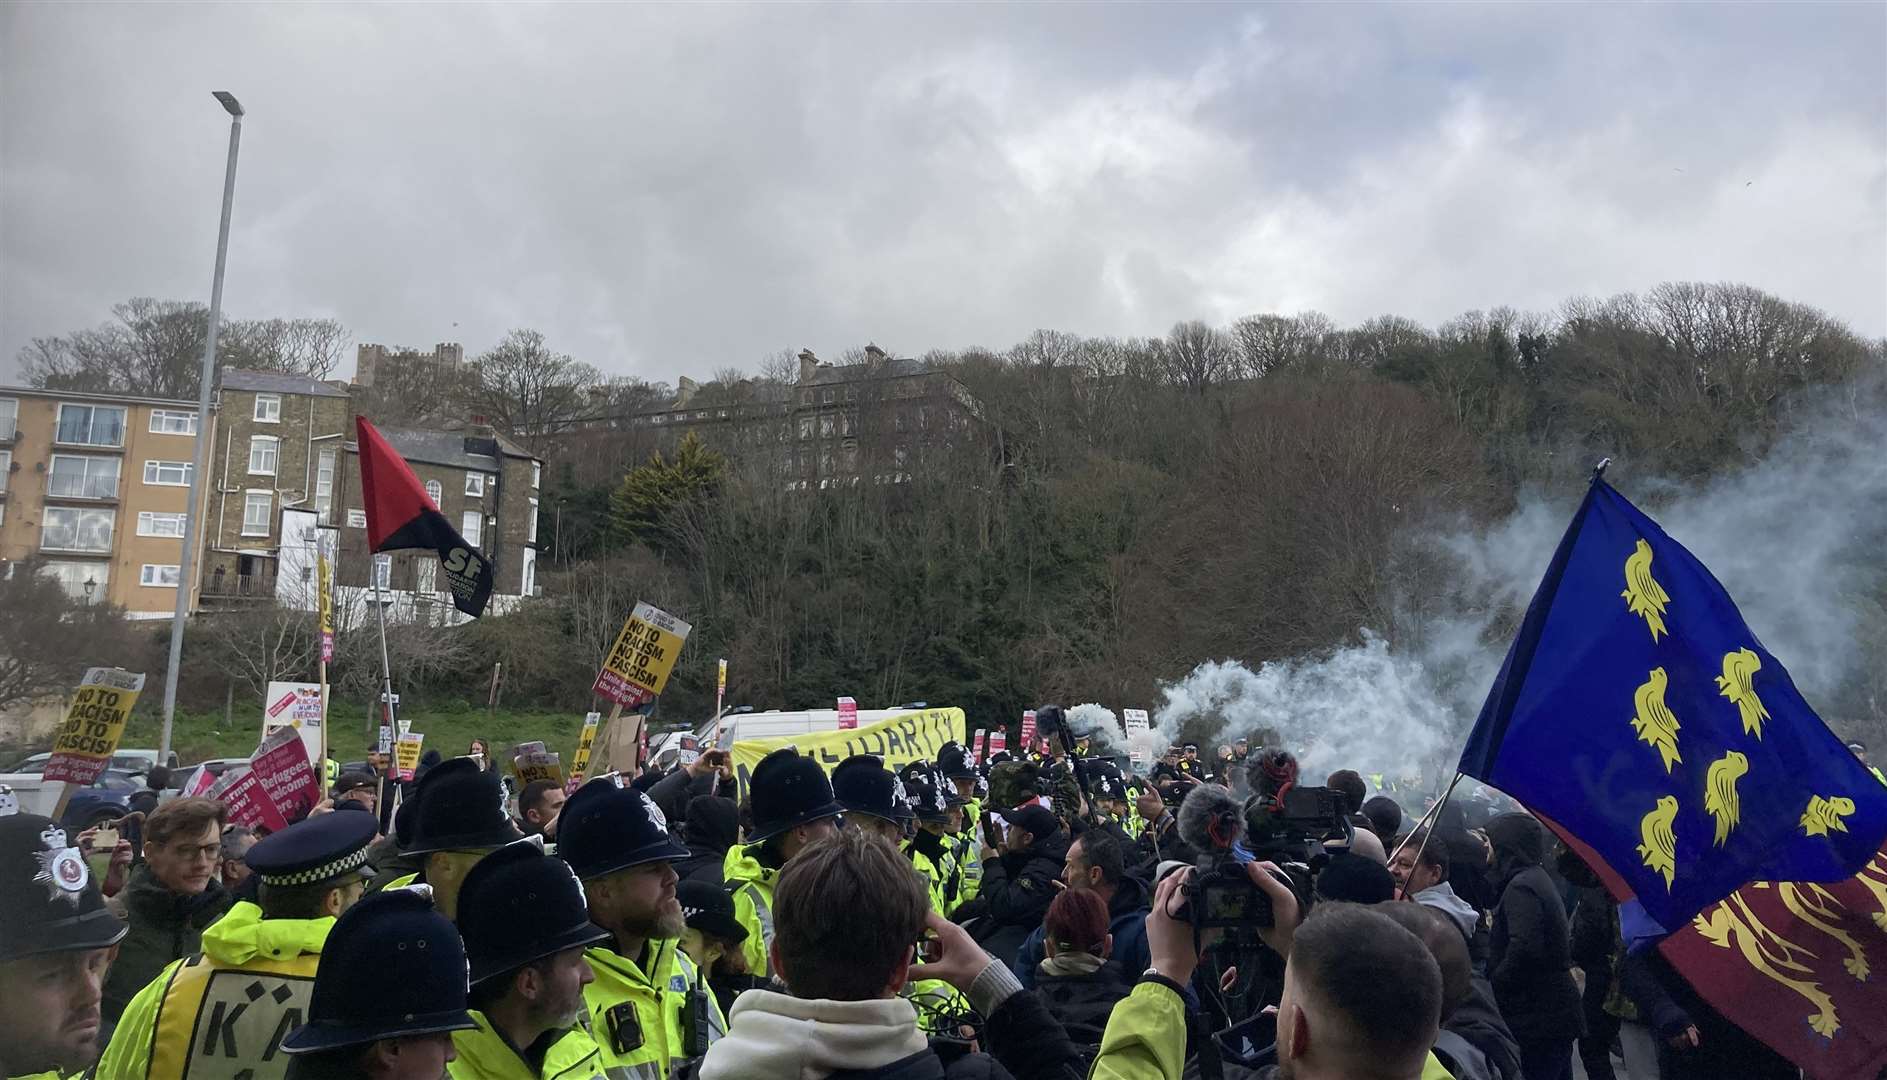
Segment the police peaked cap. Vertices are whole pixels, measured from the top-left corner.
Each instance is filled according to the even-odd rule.
[[[401,852],[407,855],[420,855],[449,850],[486,850],[501,847],[521,837],[509,815],[505,792],[498,772],[481,770],[471,758],[459,757],[442,763],[429,770],[416,786],[419,804],[412,813],[412,843]]]
[[[684,880],[677,884],[676,899],[682,909],[687,927],[738,946],[750,935],[748,929],[737,921],[732,896],[722,888],[708,881],[698,880]]]
[[[348,875],[367,870],[367,852],[377,833],[378,821],[372,814],[336,812],[309,818],[293,824],[258,841],[247,851],[244,861],[259,877],[262,884],[273,886],[312,885],[338,881]]]
[[[759,842],[807,823],[839,815],[844,809],[835,801],[830,780],[816,760],[798,753],[796,749],[789,747],[769,753],[754,770],[748,784],[754,828],[749,842]]]
[[[1094,794],[1100,798],[1124,801],[1128,796],[1127,788],[1124,780],[1116,769],[1109,767],[1093,768],[1093,778]]]
[[[282,1040],[281,1049],[293,1055],[363,1045],[379,1040],[471,1029],[476,1025],[467,1013],[469,987],[464,947],[454,924],[435,908],[429,887],[421,885],[384,891],[364,898],[340,916],[325,939],[308,1009],[308,1022]]]
[[[686,859],[691,852],[672,837],[664,814],[644,791],[620,787],[613,778],[598,778],[583,785],[567,800],[558,817],[557,853],[584,881],[646,863]]]
[[[845,811],[865,814],[898,823],[909,822],[913,816],[908,794],[898,776],[885,767],[882,758],[875,755],[859,754],[846,759],[835,768],[830,779],[836,801]]]
[[[940,749],[936,759],[936,767],[947,779],[969,779],[977,776],[977,771],[969,752],[962,744],[952,741],[944,744]]]
[[[585,893],[573,869],[561,859],[547,855],[536,837],[509,844],[482,859],[467,875],[460,891],[457,924],[464,941],[473,984],[511,973],[532,962],[572,948],[591,945],[609,939],[609,934],[590,921]]]
[[[100,949],[115,945],[127,935],[127,927],[108,910],[85,859],[51,818],[17,813],[0,818],[0,962],[53,952]]]

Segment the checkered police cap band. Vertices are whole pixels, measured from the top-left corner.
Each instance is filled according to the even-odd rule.
[[[347,855],[317,867],[284,874],[260,874],[262,883],[273,886],[291,886],[313,884],[332,879],[360,868],[367,863],[368,849],[362,848]]]

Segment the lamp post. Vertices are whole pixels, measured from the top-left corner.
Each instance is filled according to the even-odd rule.
[[[97,584],[95,576],[88,574],[88,578],[83,582],[81,586],[85,596],[86,605],[90,607]]]
[[[184,628],[189,608],[196,549],[200,544],[199,494],[208,465],[206,460],[211,438],[209,421],[215,374],[215,358],[241,128],[244,110],[235,97],[225,90],[212,93],[231,118],[228,151],[206,341],[200,375],[196,434],[182,540],[182,551],[168,653],[159,759],[166,760],[170,751]]]

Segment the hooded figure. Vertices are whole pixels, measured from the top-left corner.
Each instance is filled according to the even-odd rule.
[[[1499,890],[1490,937],[1488,970],[1499,1010],[1520,1045],[1523,1075],[1549,1078],[1570,1076],[1572,1043],[1584,1030],[1579,992],[1571,974],[1569,922],[1563,901],[1544,867],[1546,843],[1544,828],[1527,813],[1508,813],[1492,818],[1486,829],[1494,854],[1494,880]]]
[[[674,869],[683,881],[707,881],[718,887],[724,884],[723,869],[728,849],[736,842],[738,827],[738,809],[733,800],[721,796],[697,795],[687,805],[687,814],[680,827],[681,838],[689,849],[689,857],[674,863]]]

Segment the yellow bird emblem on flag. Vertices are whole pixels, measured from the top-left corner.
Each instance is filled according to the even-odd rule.
[[[1668,890],[1673,882],[1675,870],[1675,841],[1672,826],[1679,807],[1676,797],[1667,795],[1659,798],[1654,809],[1645,815],[1641,822],[1642,844],[1636,849],[1647,868],[1664,876]]]
[[[1760,658],[1747,647],[1725,655],[1723,659],[1723,674],[1715,678],[1721,694],[1738,707],[1745,733],[1761,738],[1763,723],[1771,717],[1753,687],[1754,676],[1762,667]]]
[[[1839,796],[1830,797],[1812,796],[1799,823],[1804,829],[1807,836],[1827,836],[1831,830],[1848,832],[1843,818],[1854,813],[1856,808],[1853,799]]]
[[[1625,560],[1624,573],[1626,587],[1620,596],[1627,601],[1628,611],[1645,619],[1655,642],[1667,632],[1663,618],[1670,597],[1651,573],[1653,551],[1648,542],[1641,538],[1637,541],[1635,551]]]
[[[1659,751],[1663,764],[1669,775],[1674,764],[1682,761],[1677,745],[1677,735],[1681,725],[1664,701],[1668,680],[1665,669],[1660,667],[1650,670],[1647,681],[1634,692],[1636,715],[1631,721],[1638,738]]]
[[[1729,834],[1739,822],[1740,802],[1736,784],[1748,771],[1748,760],[1741,752],[1729,751],[1720,759],[1710,765],[1707,771],[1704,807],[1715,819],[1715,846],[1723,846]]]

